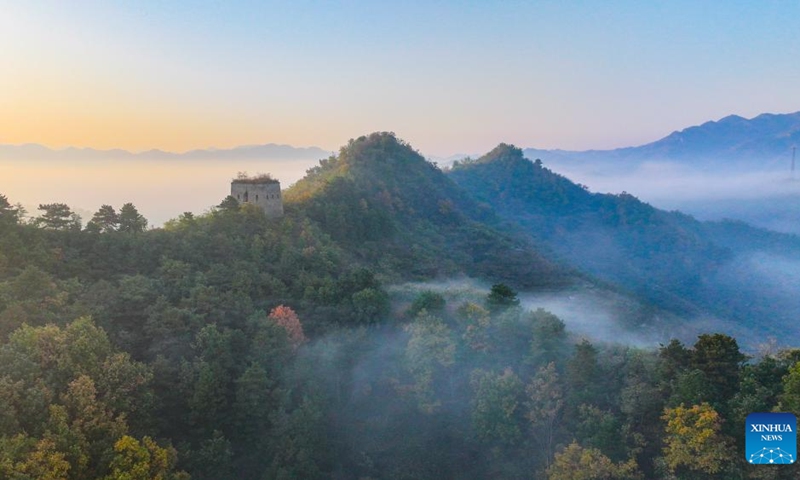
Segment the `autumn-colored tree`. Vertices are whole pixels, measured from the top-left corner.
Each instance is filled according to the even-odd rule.
[[[14,449],[18,449],[15,453],[18,458],[16,462],[9,458],[1,458],[0,463],[0,478],[48,480],[62,480],[68,477],[70,466],[63,453],[59,452],[51,439],[45,438],[39,440],[30,452],[20,459],[21,454],[20,450],[24,450],[27,444],[32,444],[33,440],[22,434],[0,442],[0,450],[6,450],[0,453],[0,457],[4,457]]]
[[[139,423],[149,394],[146,387],[150,379],[149,369],[142,364],[131,361],[127,353],[116,352],[104,331],[87,318],[81,318],[62,328],[54,325],[39,327],[23,326],[16,330],[0,348],[0,428],[0,464],[0,478],[19,478],[68,479],[101,478],[107,474],[114,443],[128,432],[127,417],[131,413]],[[25,475],[19,476],[8,474],[7,469]]]
[[[145,436],[141,441],[124,434],[114,445],[114,458],[111,462],[111,474],[105,477],[105,480],[188,480],[189,476],[183,472],[174,472],[177,459],[176,451],[171,447],[161,447],[149,437]]]
[[[99,478],[106,469],[109,454],[115,441],[127,432],[128,428],[123,415],[118,415],[104,404],[98,396],[94,381],[89,376],[81,375],[69,384],[67,391],[62,396],[64,407],[51,405],[51,416],[48,427],[50,435],[59,450],[67,453],[66,458],[72,467],[70,473],[70,479],[89,478]]]
[[[724,465],[732,456],[729,450],[730,440],[721,434],[722,420],[717,412],[707,402],[689,407],[682,405],[675,408],[666,408],[662,419],[666,422],[664,455],[666,463],[672,472],[691,471],[695,476],[705,474],[717,474],[722,470]]]
[[[577,442],[573,442],[562,451],[556,455],[553,463],[546,471],[548,480],[633,480],[642,478],[634,459],[616,464],[597,449],[581,447]]]
[[[286,330],[290,343],[295,350],[303,343],[307,340],[304,334],[301,322],[294,310],[287,306],[279,305],[270,312],[268,318],[281,327]]]

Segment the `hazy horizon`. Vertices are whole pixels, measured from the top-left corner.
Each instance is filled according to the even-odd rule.
[[[733,114],[750,117],[763,112],[800,111],[799,66],[789,61],[800,49],[800,39],[785,19],[799,16],[800,4],[705,5],[693,2],[602,4],[586,8],[576,4],[481,4],[408,2],[401,5],[358,3],[313,6],[286,2],[201,4],[143,2],[90,4],[37,1],[5,3],[0,25],[0,39],[8,46],[0,55],[7,72],[0,80],[0,143],[146,150],[152,148],[173,151],[267,143],[314,145],[329,151],[354,134],[391,130],[426,153],[444,158],[458,151],[485,152],[501,141],[538,148],[603,149],[646,143],[685,126]]]
[[[218,204],[230,193],[230,181],[238,172],[259,173],[270,173],[281,181],[282,188],[286,188],[301,178],[307,169],[317,164],[317,160],[277,160],[265,161],[243,160],[233,161],[195,160],[184,162],[139,159],[105,162],[95,160],[71,163],[65,167],[59,166],[57,161],[14,161],[0,162],[0,178],[15,178],[14,182],[0,184],[0,192],[14,203],[19,202],[28,209],[28,216],[38,216],[37,204],[65,203],[81,213],[84,221],[103,204],[109,204],[118,209],[123,203],[132,202],[153,226],[159,226],[187,211],[197,214],[201,214]]]
[[[0,179],[14,179],[13,183],[0,180],[0,192],[14,203],[20,203],[27,208],[29,216],[37,216],[36,205],[47,203],[66,203],[82,215],[84,223],[103,203],[118,207],[127,202],[133,202],[153,226],[159,226],[187,211],[200,215],[229,195],[230,181],[238,172],[269,173],[281,181],[282,188],[286,189],[303,177],[308,169],[317,165],[319,158],[303,159],[243,160],[158,160],[145,158],[73,161],[66,163],[56,160],[7,160],[0,162]],[[790,181],[788,172],[774,170],[752,171],[708,172],[700,168],[668,162],[646,162],[622,172],[603,173],[598,170],[549,162],[545,158],[544,165],[574,182],[586,185],[592,192],[617,194],[626,191],[660,209],[681,211],[705,220],[736,219],[781,232],[800,234],[800,211],[784,200],[800,197],[800,181]]]

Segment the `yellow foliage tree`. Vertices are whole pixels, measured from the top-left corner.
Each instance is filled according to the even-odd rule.
[[[104,480],[188,480],[188,475],[182,472],[174,472],[177,455],[172,447],[162,448],[149,437],[145,436],[141,442],[125,434],[114,445],[115,456],[111,463],[111,473]]]
[[[704,402],[700,405],[694,405],[690,407],[680,406],[673,408],[667,408],[662,418],[666,423],[666,432],[664,454],[667,465],[673,472],[683,469],[710,474],[719,473],[725,462],[732,457],[729,451],[730,447],[730,440],[720,433],[722,421],[717,412],[708,404]]]
[[[56,447],[52,440],[44,438],[40,440],[34,449],[20,466],[19,473],[23,473],[29,476],[29,478],[35,478],[39,480],[59,480],[67,478],[67,474],[70,468],[70,464],[66,461],[63,453],[57,451]]]
[[[628,461],[616,464],[599,450],[594,448],[584,448],[575,441],[555,456],[553,463],[546,471],[548,480],[634,480],[642,478],[635,460],[631,458]]]

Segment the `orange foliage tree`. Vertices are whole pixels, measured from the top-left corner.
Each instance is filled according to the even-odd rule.
[[[307,340],[303,332],[302,326],[298,316],[289,306],[279,305],[270,312],[268,318],[286,330],[290,343],[295,350],[303,343]]]

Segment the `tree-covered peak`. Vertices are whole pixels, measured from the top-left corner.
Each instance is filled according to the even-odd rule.
[[[512,144],[501,143],[484,155],[476,159],[468,157],[462,160],[455,161],[452,166],[452,170],[455,171],[460,169],[474,167],[484,165],[504,165],[505,168],[515,168],[520,167],[524,168],[532,165],[530,161],[524,157],[523,151]],[[540,166],[541,162],[537,160],[536,166]]]
[[[525,158],[522,150],[512,144],[501,143],[489,152],[478,159],[476,163],[489,163],[499,161],[507,161],[511,160],[524,161]]]
[[[527,240],[496,229],[496,218],[491,209],[480,203],[408,144],[391,133],[377,132],[351,140],[335,155],[323,161],[286,192],[288,208],[310,219],[361,262],[372,267],[392,264],[392,273],[402,270],[404,277],[423,278],[464,273],[518,284],[555,284],[563,281],[565,272],[540,255]],[[521,265],[525,273],[508,276],[512,265]]]
[[[338,156],[340,161],[350,165],[378,163],[383,164],[402,164],[409,165],[425,163],[425,159],[406,142],[399,138],[392,132],[376,132],[350,140],[347,145],[341,148]]]
[[[442,209],[457,215],[465,213],[469,216],[477,216],[479,208],[476,203],[462,190],[443,174],[437,166],[428,161],[408,144],[390,132],[376,132],[371,134],[352,139],[340,149],[337,155],[320,161],[319,165],[309,170],[306,176],[289,189],[285,198],[291,203],[307,204],[312,201],[320,201],[336,203],[342,198],[336,192],[344,190],[351,195],[357,195],[375,209],[384,211],[391,216],[437,216]]]
[[[333,182],[343,179],[354,181],[361,186],[369,188],[401,187],[411,184],[425,183],[429,181],[431,174],[441,173],[438,168],[428,162],[406,142],[399,138],[392,132],[375,132],[351,140],[339,149],[339,153],[321,161],[318,165],[308,170],[307,175],[288,190],[285,199],[289,202],[305,202],[315,196],[323,194],[324,190]]]
[[[496,208],[528,211],[533,210],[561,210],[570,205],[575,205],[577,200],[586,201],[590,195],[583,187],[544,167],[540,160],[531,161],[524,157],[522,150],[510,144],[501,143],[491,151],[476,160],[466,160],[454,163],[449,175],[452,180],[480,200],[491,204]],[[499,200],[500,205],[494,203]]]

